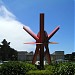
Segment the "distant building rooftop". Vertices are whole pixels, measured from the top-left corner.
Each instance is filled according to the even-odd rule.
[[[56,51],[52,54],[55,55],[64,55],[64,51]]]

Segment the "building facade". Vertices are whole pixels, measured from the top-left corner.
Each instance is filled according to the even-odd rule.
[[[61,62],[66,61],[74,61],[75,63],[75,52],[74,52],[71,54],[66,54],[65,56],[64,51],[56,51],[52,54],[51,55],[51,60],[52,62],[56,62],[63,61]],[[34,51],[29,52],[25,51],[19,51],[18,54],[18,60],[21,61],[32,61],[34,53],[32,52]],[[39,56],[37,56],[37,61],[39,61]],[[47,61],[46,57],[44,61]]]
[[[72,52],[72,54],[67,54],[63,56],[65,56],[65,60],[72,61],[73,62],[74,61],[75,63],[75,52]]]
[[[32,51],[28,53],[27,51],[19,51],[18,54],[18,60],[23,61],[32,61],[34,53]],[[64,51],[56,51],[52,54],[51,55],[51,61],[54,62],[60,60],[64,60]],[[37,55],[37,61],[39,61],[39,57]],[[47,61],[47,59],[44,60]]]
[[[26,51],[18,51],[18,60],[21,61],[32,61],[33,57],[33,52],[29,52],[29,53]]]
[[[64,51],[56,51],[52,54],[51,55],[51,61],[54,62],[59,61],[63,61],[64,59]]]

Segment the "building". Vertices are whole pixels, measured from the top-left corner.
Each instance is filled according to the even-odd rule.
[[[33,52],[32,51],[28,53],[27,51],[18,51],[18,60],[23,61],[32,61],[33,56]]]
[[[32,51],[28,53],[27,51],[19,51],[18,54],[18,60],[23,61],[32,61],[33,57],[33,55],[34,55]],[[51,61],[54,62],[60,60],[64,60],[64,51],[56,51],[52,54],[51,55]],[[39,57],[37,55],[37,61],[39,61]],[[46,58],[46,60],[47,60],[47,59]]]
[[[72,52],[72,61],[75,61],[75,52]]]
[[[64,51],[56,51],[52,54],[51,55],[51,60],[52,62],[56,62],[63,61],[61,62],[66,61],[75,61],[75,52],[71,53],[73,54],[68,54],[64,55]],[[23,61],[32,61],[34,53],[32,52],[34,51],[29,52],[25,51],[18,51],[18,60]],[[37,56],[37,61],[39,61],[39,56]],[[47,61],[46,57],[45,60],[46,61]]]
[[[65,56],[65,60],[71,61],[75,61],[75,52],[72,52],[72,54],[67,54],[63,56]]]
[[[22,61],[25,60],[26,60],[27,51],[19,51],[18,54],[18,60]]]
[[[63,61],[64,59],[64,51],[56,51],[52,54],[51,55],[51,61],[54,62],[59,61]]]

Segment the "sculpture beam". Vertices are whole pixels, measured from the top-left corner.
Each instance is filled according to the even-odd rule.
[[[26,27],[24,26],[23,25],[23,29],[29,34],[36,40],[38,40],[39,39],[35,33],[34,33]]]
[[[58,26],[48,35],[48,39],[46,40],[48,40],[58,31],[60,27]]]
[[[44,14],[40,14],[40,43],[43,43],[44,41]],[[40,47],[40,69],[43,69],[44,67],[44,44],[41,44]]]

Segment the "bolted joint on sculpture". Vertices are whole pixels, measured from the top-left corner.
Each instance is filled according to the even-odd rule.
[[[48,44],[58,44],[55,42],[49,42],[49,39],[58,31],[60,27],[58,25],[50,34],[46,34],[48,33],[44,30],[44,13],[41,13],[40,16],[40,30],[38,34],[37,35],[30,30],[28,29],[24,26],[23,29],[33,37],[36,41],[37,42],[33,42],[25,43],[26,44],[36,44],[36,46],[35,53],[33,57],[32,64],[35,64],[37,57],[38,54],[40,57],[40,68],[43,69],[44,67],[44,59],[45,55],[48,61],[48,64],[52,63],[51,62],[51,56],[50,56]],[[44,53],[44,46],[46,50]]]

